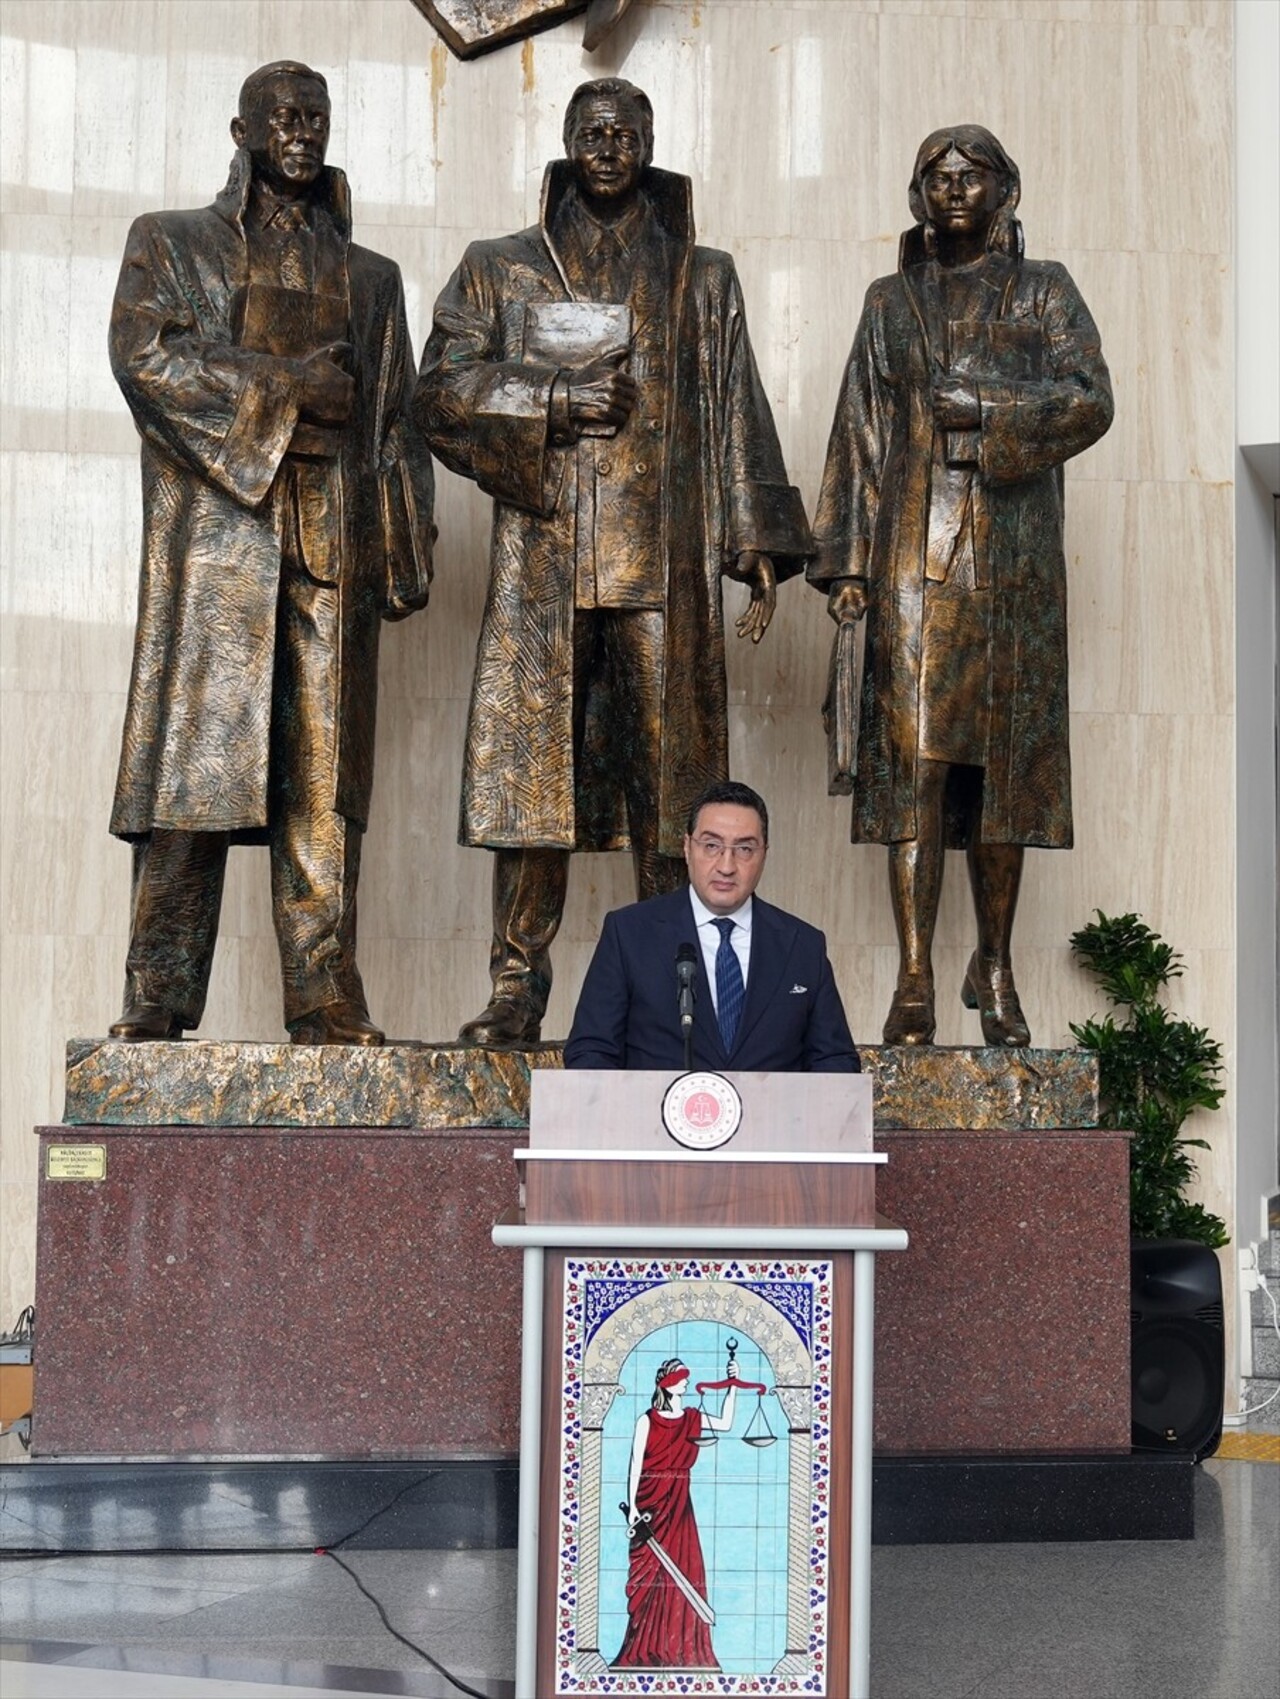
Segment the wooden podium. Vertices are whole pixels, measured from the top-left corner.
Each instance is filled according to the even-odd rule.
[[[661,1108],[670,1073],[534,1072],[523,1206],[494,1226],[494,1242],[524,1250],[516,1699],[552,1699],[552,1695],[868,1695],[874,1270],[876,1252],[906,1249],[906,1233],[875,1218],[870,1081],[851,1075],[728,1075],[744,1105],[740,1127],[719,1149],[686,1150],[664,1130]]]

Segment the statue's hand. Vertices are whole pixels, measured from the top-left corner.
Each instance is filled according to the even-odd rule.
[[[754,644],[759,642],[770,624],[776,607],[776,578],[770,556],[754,551],[742,551],[732,565],[725,567],[725,575],[751,587],[751,600],[746,612],[736,621],[736,631],[740,638],[749,637]]]
[[[355,383],[339,362],[351,355],[348,344],[331,344],[309,356],[299,364],[302,387],[300,400],[302,412],[314,419],[329,424],[343,424],[348,419],[354,401]]]
[[[613,357],[599,359],[570,373],[568,400],[570,423],[579,429],[589,425],[604,425],[616,429],[625,424],[633,409],[638,395],[637,383],[630,373],[622,369],[619,363],[627,357],[624,352]]]
[[[848,578],[836,581],[830,585],[828,601],[828,614],[838,624],[856,622],[864,616],[868,603],[868,587],[865,580]]]
[[[981,410],[976,387],[968,381],[951,377],[937,378],[933,385],[933,410],[935,426],[945,429],[972,429],[981,426]]]

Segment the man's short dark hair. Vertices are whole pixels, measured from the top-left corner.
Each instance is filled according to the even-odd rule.
[[[608,77],[581,83],[573,92],[566,107],[563,129],[564,146],[568,152],[581,106],[596,98],[611,97],[617,100],[626,100],[635,106],[641,115],[647,147],[651,150],[653,141],[653,108],[648,96],[642,89],[622,78]]]
[[[768,810],[762,797],[752,788],[739,782],[726,780],[717,782],[705,788],[695,799],[690,807],[686,827],[687,835],[691,837],[695,831],[698,815],[704,807],[715,805],[727,805],[751,809],[758,813],[761,824],[762,841],[768,845]]]
[[[264,65],[251,72],[242,85],[239,96],[238,114],[241,119],[247,118],[250,110],[265,83],[279,76],[288,76],[315,82],[328,93],[327,81],[323,75],[301,62],[293,61],[279,61]]]

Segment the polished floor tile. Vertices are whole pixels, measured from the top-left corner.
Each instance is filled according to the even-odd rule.
[[[1192,1541],[877,1547],[872,1554],[872,1691],[875,1699],[1274,1699],[1280,1667],[1280,1465],[1214,1458],[1196,1473],[1196,1538]],[[5,1699],[216,1699],[220,1696],[387,1693],[442,1699],[460,1689],[386,1628],[351,1576],[323,1555],[287,1554],[42,1558],[0,1567],[1,1686]],[[398,1632],[485,1699],[510,1699],[514,1666],[514,1550],[350,1551],[343,1556]]]
[[[368,1690],[288,1685],[166,1673],[150,1674],[133,1670],[108,1670],[5,1661],[4,1699],[365,1699]]]

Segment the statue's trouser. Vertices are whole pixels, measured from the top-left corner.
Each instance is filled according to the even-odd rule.
[[[282,567],[277,625],[270,774],[269,843],[273,916],[282,965],[285,1022],[289,1025],[327,1004],[346,1001],[365,1011],[364,991],[356,962],[356,897],[362,838],[361,827],[332,809],[335,764],[339,591],[314,582],[292,557]],[[135,846],[131,937],[126,963],[126,1007],[148,1004],[170,1010],[184,1029],[196,1028],[202,1016],[217,933],[229,834],[157,829]]]
[[[617,722],[614,746],[627,752],[622,778],[639,900],[681,887],[687,877],[683,860],[660,854],[657,786],[661,755],[664,625],[662,612],[654,610],[579,610],[574,621],[574,763],[577,768],[584,729],[582,711],[589,682],[607,670]],[[494,851],[493,930],[490,966],[494,997],[515,1001],[537,1018],[544,1014],[552,981],[550,948],[560,924],[566,897],[570,850],[533,848]]]
[[[945,846],[945,797],[949,763],[921,759],[917,765],[917,838],[889,845],[890,889],[900,947],[900,980],[929,981],[932,975],[931,952],[941,889]],[[1025,853],[1023,845],[974,843],[967,849],[967,862],[976,915],[979,963],[983,968],[1009,967],[1011,957],[1011,939]]]

